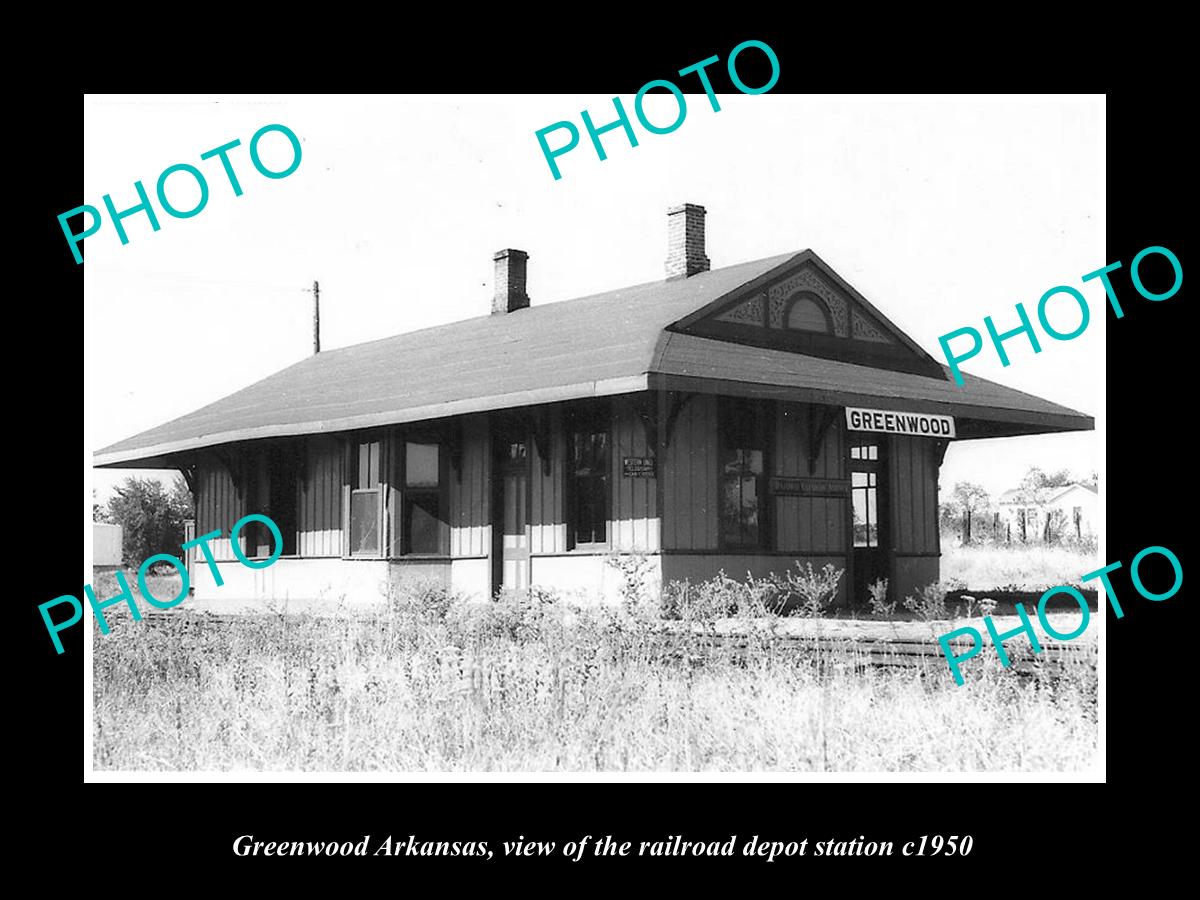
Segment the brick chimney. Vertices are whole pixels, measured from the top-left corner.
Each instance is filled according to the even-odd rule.
[[[705,253],[705,207],[694,204],[687,203],[668,209],[668,254],[666,262],[667,279],[686,277],[710,270],[710,262]]]
[[[526,252],[516,249],[506,249],[494,253],[495,269],[495,290],[492,307],[492,315],[504,314],[528,307],[530,303],[526,290],[526,267],[528,256]]]

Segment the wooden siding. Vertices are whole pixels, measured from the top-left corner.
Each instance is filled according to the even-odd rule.
[[[550,445],[547,452],[550,458],[550,474],[544,474],[542,456],[534,440],[529,443],[531,494],[529,523],[531,534],[530,552],[534,554],[562,553],[567,550],[565,479],[566,445],[561,408],[555,408],[549,414],[549,429]]]
[[[623,457],[655,457],[655,449],[648,445],[644,427],[630,400],[623,398],[613,400],[610,439],[609,514],[609,545],[616,550],[658,551],[659,547],[658,501],[657,479],[627,477],[623,476]],[[531,552],[535,554],[567,553],[566,438],[562,408],[555,408],[549,412],[550,464],[549,474],[544,473],[542,456],[534,441],[530,441],[531,491],[530,518]]]
[[[812,472],[808,469],[808,459],[813,438],[810,405],[780,402],[776,406],[776,429],[772,471],[773,475],[809,478],[838,479],[846,477],[844,428],[840,415],[826,430]],[[841,554],[846,550],[846,514],[848,498],[785,495],[774,497],[773,513],[777,550],[784,551]]]
[[[719,545],[717,398],[698,394],[680,410],[662,466],[664,506],[663,543],[666,550],[718,551]],[[780,495],[770,499],[775,543],[773,549],[784,552],[839,555],[846,552],[846,521],[848,498]],[[809,405],[781,401],[776,404],[774,439],[769,475],[838,480],[846,477],[844,427],[839,417],[826,431],[811,474],[807,466],[812,438]]]
[[[936,441],[901,435],[891,435],[889,450],[889,467],[891,520],[894,552],[902,554],[925,554],[934,555],[938,554],[937,513],[937,485],[938,471],[935,457]]]
[[[232,476],[222,463],[215,458],[207,457],[200,460],[197,466],[196,527],[197,537],[219,529],[223,537],[209,542],[215,560],[230,561],[235,559],[229,537],[232,527],[244,514],[244,502],[235,487]]]
[[[718,550],[717,417],[717,397],[710,395],[695,395],[680,410],[661,464],[664,497],[663,544],[667,550]]]
[[[299,531],[298,552],[301,557],[340,557],[342,553],[342,520],[343,448],[340,439],[327,436],[316,436],[306,440],[307,478],[301,481],[297,518]]]
[[[623,473],[623,457],[653,457],[656,451],[647,444],[645,428],[630,399],[622,398],[613,402],[612,409],[611,498],[609,531],[611,546],[617,550],[638,550],[655,552],[659,550],[659,530],[657,502],[657,478],[625,477]]]
[[[454,557],[485,556],[490,553],[490,437],[486,416],[464,418],[462,426],[461,471],[450,471],[450,553]]]

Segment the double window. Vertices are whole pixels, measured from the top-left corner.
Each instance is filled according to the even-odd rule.
[[[445,445],[434,437],[398,434],[386,440],[376,438],[352,442],[349,457],[349,556],[369,556],[436,555],[448,552],[449,536]]]
[[[582,406],[573,411],[567,422],[568,534],[571,548],[584,548],[606,545],[609,539],[608,534],[611,460],[610,449],[611,415],[607,404],[597,403]]]
[[[766,480],[769,427],[767,407],[764,403],[746,399],[721,397],[718,406],[719,440],[718,458],[721,542],[723,547],[734,549],[765,549],[767,545]]]

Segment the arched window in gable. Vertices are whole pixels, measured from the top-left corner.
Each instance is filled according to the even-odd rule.
[[[806,292],[801,292],[792,299],[788,308],[786,320],[786,328],[794,330],[827,333],[833,333],[831,317],[824,303],[814,294]]]

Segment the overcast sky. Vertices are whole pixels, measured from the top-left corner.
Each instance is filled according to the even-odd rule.
[[[1104,265],[1104,99],[835,98],[769,94],[719,96],[722,111],[714,113],[703,94],[690,96],[684,125],[670,135],[650,135],[635,123],[640,145],[632,149],[619,129],[603,136],[609,159],[599,162],[588,140],[558,160],[564,177],[554,181],[533,133],[538,129],[589,110],[597,126],[613,119],[611,95],[444,97],[89,97],[85,99],[85,202],[101,208],[107,192],[119,211],[137,203],[133,182],[139,178],[152,198],[159,173],[174,163],[190,163],[205,172],[211,192],[207,207],[191,219],[173,219],[157,208],[162,230],[155,233],[142,213],[124,220],[131,243],[122,247],[110,220],[85,245],[85,473],[103,501],[130,470],[90,470],[92,451],[191,411],[289,365],[311,353],[311,282],[321,281],[322,347],[329,349],[488,312],[495,250],[512,246],[530,253],[528,291],[535,305],[664,278],[667,207],[686,201],[707,207],[707,251],[714,268],[810,247],[938,360],[938,336],[992,315],[1001,329],[1017,325],[1014,303],[1023,302],[1036,322],[1036,302],[1052,285],[1072,285],[1087,295],[1094,315],[1085,335],[1068,343],[1046,339],[1038,356],[1023,338],[1010,341],[1008,369],[989,350],[964,366],[965,370],[1099,417],[1104,404],[1104,289],[1079,277]],[[963,478],[981,483],[994,494],[1012,486],[1030,465],[1087,473],[1101,466],[1098,433],[953,443],[941,475],[944,490]],[[287,125],[302,139],[303,162],[288,178],[270,180],[257,174],[247,154],[251,135],[272,122]],[[216,159],[201,162],[200,154],[236,138],[243,143],[229,154],[244,192],[236,198]],[[291,159],[286,139],[273,133],[260,144],[265,164],[279,170]],[[167,193],[178,208],[191,208],[199,194],[186,175],[173,175]],[[667,94],[646,104],[650,121],[668,123],[676,113]],[[1069,332],[1079,316],[1064,302],[1050,322]]]

